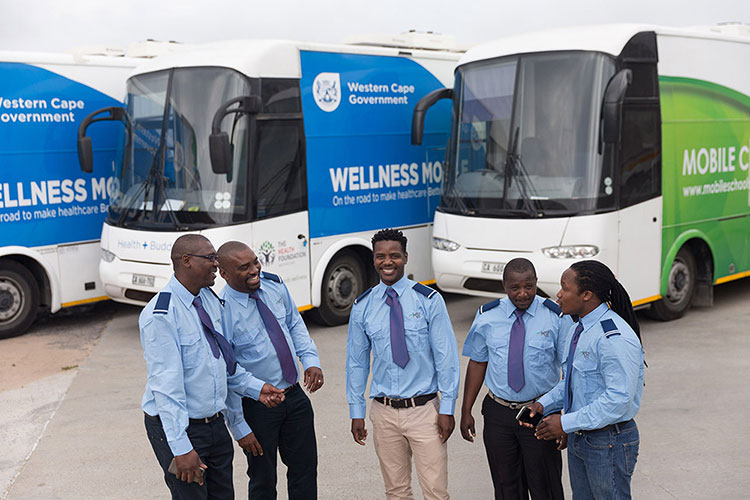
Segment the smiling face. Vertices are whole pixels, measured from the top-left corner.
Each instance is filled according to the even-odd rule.
[[[530,306],[536,296],[537,288],[537,279],[532,271],[520,272],[508,271],[505,277],[504,287],[509,299],[517,309],[524,310]]]
[[[260,279],[261,265],[255,253],[249,248],[245,246],[229,252],[226,256],[222,255],[220,272],[223,279],[228,283],[230,287],[239,292],[250,293],[260,288]]]
[[[216,252],[212,244],[207,240],[198,240],[190,252],[192,255],[183,255],[192,282],[200,288],[212,286],[215,282],[217,267],[216,261],[202,256],[215,256]]]
[[[373,249],[373,261],[375,269],[383,283],[390,286],[399,281],[404,275],[404,268],[408,260],[408,255],[402,248],[401,243],[397,241],[386,240],[375,242]]]

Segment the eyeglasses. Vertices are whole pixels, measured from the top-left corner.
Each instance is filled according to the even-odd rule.
[[[217,261],[217,254],[213,253],[214,254],[202,255],[198,254],[186,253],[186,255],[190,256],[203,258],[208,260],[214,263]]]

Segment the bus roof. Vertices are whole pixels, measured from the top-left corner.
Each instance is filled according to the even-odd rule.
[[[727,23],[718,25],[683,28],[668,27],[644,24],[615,24],[569,27],[532,32],[511,36],[482,44],[469,49],[459,61],[459,65],[482,60],[523,53],[581,50],[602,52],[615,56],[619,55],[626,43],[636,34],[643,31],[653,31],[659,35],[728,40],[750,43],[750,26],[737,23]]]
[[[192,45],[183,49],[151,59],[139,66],[133,75],[147,73],[175,67],[227,67],[252,77],[300,78],[301,74],[299,55],[300,50],[388,56],[400,56],[409,55],[416,59],[450,60],[457,61],[461,54],[451,51],[426,50],[344,44],[327,44],[286,40],[262,39],[247,40],[216,41],[208,44]]]

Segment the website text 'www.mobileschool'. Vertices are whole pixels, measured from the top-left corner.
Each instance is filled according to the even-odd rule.
[[[741,180],[735,178],[730,181],[718,180],[707,184],[687,186],[683,187],[683,197],[689,197],[740,191],[747,191],[750,184],[748,179]]]

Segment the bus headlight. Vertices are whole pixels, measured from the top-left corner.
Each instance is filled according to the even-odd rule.
[[[441,238],[433,237],[433,248],[440,250],[451,252],[458,250],[460,246],[459,244],[450,240],[445,239]]]
[[[112,262],[116,257],[117,256],[113,253],[103,248],[100,248],[101,252],[100,251],[102,260],[108,263]]]
[[[542,252],[546,257],[558,259],[565,259],[588,258],[593,257],[599,253],[598,247],[591,245],[571,245],[567,246],[560,246],[543,248]]]

